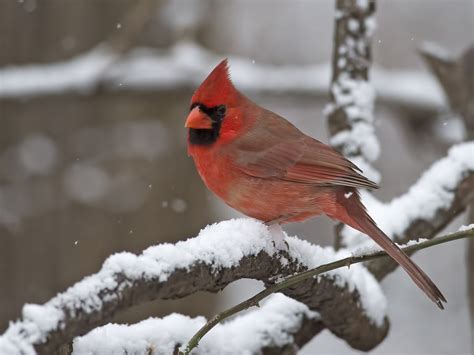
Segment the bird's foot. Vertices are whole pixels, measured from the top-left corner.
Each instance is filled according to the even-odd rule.
[[[284,251],[289,251],[289,246],[285,239],[286,235],[279,224],[275,223],[268,226],[268,229],[272,237],[273,238],[272,243],[277,250]]]

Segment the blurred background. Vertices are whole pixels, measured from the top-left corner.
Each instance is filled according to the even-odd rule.
[[[258,103],[285,116],[310,135],[327,142],[328,136],[322,111],[327,102],[335,4],[332,0],[170,0],[166,1],[144,0],[1,0],[0,5],[0,286],[0,331],[20,315],[23,303],[42,303],[90,273],[96,272],[109,254],[125,250],[137,253],[150,245],[186,239],[197,234],[206,224],[239,215],[225,206],[206,190],[186,153],[184,122],[193,90],[221,58],[229,56],[234,84]],[[376,106],[377,128],[383,151],[376,166],[384,176],[377,196],[386,201],[404,192],[431,163],[443,156],[450,145],[463,139],[463,126],[449,111],[441,90],[418,54],[418,47],[427,40],[439,43],[457,57],[474,39],[474,2],[470,0],[397,0],[377,3],[373,77],[379,99]],[[465,243],[460,241],[418,253],[415,258],[442,288],[449,302],[446,312],[438,312],[399,270],[382,282],[388,298],[392,328],[386,340],[372,353],[377,354],[469,354],[471,341],[466,283]],[[217,295],[198,294],[180,301],[160,301],[142,305],[117,316],[116,322],[131,322],[172,312],[208,316],[262,288],[258,282],[241,281]],[[323,218],[285,227],[288,233],[324,245],[333,244],[333,223]],[[349,354],[353,351],[327,331],[305,346],[301,354]],[[465,221],[462,217],[449,228],[454,229]]]

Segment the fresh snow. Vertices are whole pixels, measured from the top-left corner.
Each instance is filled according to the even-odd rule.
[[[365,80],[351,79],[346,73],[342,73],[335,83],[332,84],[331,89],[334,99],[334,103],[328,104],[324,112],[327,116],[336,110],[343,109],[351,126],[350,129],[341,131],[331,137],[330,144],[335,147],[340,148],[345,156],[357,160],[355,163],[360,164],[365,176],[377,183],[380,181],[380,174],[370,165],[380,156],[380,147],[378,139],[375,133],[373,110],[375,95],[374,90],[371,84]]]
[[[443,60],[444,61],[448,62],[452,62],[455,60],[451,54],[449,53],[447,49],[443,47],[436,43],[428,41],[426,41],[421,44],[421,51],[432,55],[433,56]]]
[[[474,230],[474,224],[470,224],[468,225],[464,225],[459,228],[458,231],[462,232],[467,231]]]
[[[383,250],[381,247],[374,243],[369,244],[371,245],[363,245],[358,247],[352,252],[352,256],[356,257],[368,255],[373,254],[379,252]],[[425,238],[418,238],[420,239],[412,240],[408,241],[407,243],[403,244],[395,243],[401,248],[403,248],[419,244],[429,240]]]
[[[26,354],[34,354],[33,345],[43,342],[47,338],[48,332],[63,326],[64,319],[70,315],[74,316],[79,311],[88,313],[100,310],[104,303],[118,296],[115,290],[128,286],[136,279],[154,279],[165,282],[173,272],[179,269],[188,269],[197,263],[204,263],[214,269],[235,267],[243,257],[257,254],[263,251],[273,256],[279,251],[272,242],[272,237],[266,225],[254,219],[234,219],[207,226],[196,237],[174,244],[163,244],[148,248],[140,255],[124,252],[112,255],[106,260],[98,273],[85,278],[43,305],[28,305],[24,307],[22,320],[12,323],[0,339],[0,353],[16,354],[22,352]],[[333,277],[341,287],[348,286],[350,290],[357,289],[361,297],[361,305],[375,324],[381,325],[386,311],[386,300],[376,280],[362,265],[355,265],[350,268],[342,268],[328,273],[329,277]],[[306,267],[311,268],[339,259],[350,254],[343,251],[336,252],[330,247],[323,248],[298,239],[294,237],[286,237],[290,255]],[[126,281],[119,282],[117,278],[118,274],[126,276]],[[286,264],[287,260],[282,260],[282,267]],[[102,298],[104,293],[108,295],[106,300]]]
[[[350,291],[357,289],[360,296],[361,304],[369,318],[372,319],[377,326],[382,326],[386,315],[387,301],[384,295],[381,291],[379,284],[372,274],[361,264],[354,264],[349,267],[336,269],[323,274],[332,277],[338,286],[343,287],[347,286]],[[291,257],[302,262],[302,263],[310,268],[315,268],[324,264],[351,256],[350,252],[344,249],[336,251],[331,247],[322,247],[317,245],[313,245],[306,241],[293,237],[288,237],[287,241],[289,245],[289,253]]]
[[[434,163],[406,193],[387,203],[383,203],[366,191],[361,191],[362,199],[370,214],[384,232],[391,237],[402,236],[411,223],[418,219],[431,219],[439,209],[448,207],[454,198],[454,191],[460,182],[470,173],[474,172],[474,142],[467,142],[458,144],[450,148],[447,156]],[[370,238],[346,225],[342,232],[344,245],[352,250],[368,245],[374,245]]]
[[[311,319],[319,319],[319,315],[315,312],[310,311],[307,306],[283,295],[278,293],[270,296],[260,307],[224,323],[218,325],[207,335],[202,339],[198,347],[192,354],[251,354],[258,353],[261,348],[267,346],[281,346],[294,342],[291,333],[299,329],[304,317]],[[161,319],[151,318],[132,325],[109,324],[94,330],[84,336],[74,339],[74,353],[78,355],[95,353],[106,354],[145,354],[148,350],[152,350],[151,354],[172,354],[176,345],[184,345],[206,322],[205,318],[201,317],[192,318],[174,313]]]
[[[369,27],[362,26],[362,33],[357,33],[361,24],[358,19],[348,18],[347,27],[350,32],[356,33],[356,36],[345,36],[343,43],[339,43],[337,49],[339,54],[338,65],[338,70],[330,88],[333,100],[325,109],[325,114],[329,117],[335,112],[343,111],[349,127],[333,135],[330,140],[331,145],[337,148],[347,157],[362,160],[369,173],[367,177],[378,184],[380,176],[371,165],[380,156],[380,147],[378,139],[375,133],[374,122],[374,113],[375,92],[373,84],[367,79],[351,72],[350,66],[357,66],[359,62],[366,66],[367,60],[366,52],[370,49],[369,44],[374,31],[375,21],[373,17],[368,21]],[[367,11],[367,1],[357,5],[363,11]]]

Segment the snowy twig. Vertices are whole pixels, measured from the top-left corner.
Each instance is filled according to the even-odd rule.
[[[151,247],[138,256],[130,253],[119,253],[108,258],[99,273],[86,278],[43,305],[24,305],[22,320],[12,323],[0,339],[0,353],[17,354],[50,353],[62,344],[70,342],[73,338],[109,321],[116,312],[139,303],[155,299],[181,298],[198,291],[216,292],[235,280],[246,278],[261,280],[270,285],[280,278],[347,256],[347,252],[335,252],[330,248],[321,248],[295,238],[286,238],[290,251],[278,253],[272,243],[272,239],[266,226],[256,220],[245,219],[222,222],[204,229],[198,237],[174,245],[168,244]],[[307,280],[296,288],[285,289],[285,294],[305,304],[311,310],[318,311],[326,327],[356,348],[365,350],[375,347],[385,336],[389,327],[385,315],[386,301],[375,279],[364,267],[356,265],[351,268],[334,271],[320,278]]]
[[[370,165],[378,158],[380,149],[378,140],[375,134],[373,109],[375,95],[374,90],[369,80],[369,70],[371,63],[371,40],[375,27],[375,0],[360,1],[344,0],[337,0],[336,5],[336,16],[332,65],[332,80],[330,90],[331,101],[327,106],[325,111],[327,116],[332,145],[357,164],[372,181],[379,182],[380,178],[379,173]]]
[[[333,270],[344,267],[349,267],[354,264],[371,261],[387,257],[386,251],[377,251],[377,252],[361,255],[355,255],[348,257],[326,264],[317,267],[286,278],[286,279],[260,292],[235,306],[224,311],[216,315],[203,326],[199,330],[182,349],[179,353],[181,355],[187,355],[197,346],[204,335],[205,335],[219,323],[224,320],[235,314],[251,307],[258,306],[261,301],[270,295],[296,285],[302,281],[309,279],[327,272]],[[474,237],[474,228],[470,228],[422,242],[413,244],[402,248],[405,252],[410,253],[437,245],[460,239]]]

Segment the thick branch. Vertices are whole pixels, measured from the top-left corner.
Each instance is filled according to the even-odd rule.
[[[201,341],[199,348],[195,350],[192,354],[228,354],[230,349],[241,353],[270,355],[285,354],[296,354],[299,349],[317,333],[324,328],[317,313],[311,311],[304,305],[281,294],[275,294],[268,298],[261,306],[227,322],[219,325]],[[192,318],[178,314],[172,314],[162,318],[151,318],[132,325],[109,324],[95,329],[86,335],[75,339],[73,347],[75,354],[101,353],[108,354],[149,354],[153,348],[154,353],[165,354],[176,353],[178,348],[186,342],[206,321],[203,317]]]
[[[109,324],[95,329],[86,335],[75,339],[74,344],[74,354],[80,354],[96,352],[119,354],[138,353],[147,353],[152,349],[159,353],[170,353],[191,338],[200,329],[207,329],[216,324],[215,328],[199,341],[199,347],[194,350],[194,354],[218,354],[227,353],[229,349],[240,349],[240,352],[270,354],[295,354],[315,334],[324,328],[317,313],[312,312],[304,305],[279,293],[273,294],[258,308],[254,308],[242,316],[220,324],[215,323],[231,314],[259,303],[268,293],[281,291],[282,287],[286,287],[305,278],[311,277],[338,266],[345,267],[353,263],[376,259],[385,256],[385,252],[375,252],[371,250],[365,255],[354,255],[300,274],[291,276],[233,308],[221,313],[206,324],[204,317],[192,318],[177,314],[169,315],[161,319],[151,318],[132,325]],[[418,242],[405,247],[405,251],[422,249],[463,238],[474,238],[474,229],[470,228],[428,241]],[[199,339],[192,344],[193,348]]]
[[[179,353],[181,355],[187,355],[195,348],[196,348],[203,337],[205,335],[218,324],[231,316],[251,307],[258,306],[261,301],[268,296],[281,291],[291,286],[295,286],[303,281],[320,275],[329,271],[344,267],[349,267],[354,264],[376,260],[385,259],[389,256],[384,250],[360,255],[355,255],[341,259],[289,277],[282,281],[264,290],[242,302],[237,305],[218,314],[201,327]],[[408,246],[402,248],[406,253],[410,253],[437,245],[464,238],[470,238],[474,237],[474,228],[439,237],[435,240],[430,240],[421,242]]]
[[[100,272],[83,280],[42,306],[28,305],[24,306],[22,319],[12,324],[0,339],[0,353],[20,353],[26,350],[49,354],[62,344],[70,342],[73,338],[109,321],[116,312],[142,302],[157,299],[181,298],[200,290],[216,292],[231,282],[243,278],[250,278],[264,281],[268,285],[278,279],[338,258],[330,248],[323,249],[294,238],[288,238],[289,252],[277,254],[268,231],[261,223],[251,220],[234,220],[221,223],[207,228],[196,238],[173,245],[163,245],[147,249],[140,257],[129,253],[122,253],[111,256],[105,263]],[[354,267],[322,278],[308,280],[293,288],[285,289],[285,294],[307,305],[310,309],[320,312],[325,326],[356,348],[367,350],[378,344],[384,337],[388,328],[388,323],[380,309],[373,309],[364,301],[370,298],[380,297],[379,305],[386,302],[374,279],[363,267]]]
[[[382,203],[367,193],[363,194],[364,201],[370,213],[382,229],[393,239],[402,244],[422,236],[429,239],[446,226],[457,216],[464,211],[466,207],[474,197],[474,142],[465,142],[452,147],[447,156],[434,163],[406,193],[387,203]],[[342,244],[354,250],[366,244],[372,244],[371,240],[359,232],[349,228],[345,227],[341,233],[343,237]],[[370,264],[369,268],[379,280],[396,268],[397,264],[388,259]]]
[[[412,221],[406,230],[402,235],[395,235],[394,238],[398,243],[405,243],[423,236],[423,238],[430,239],[434,238],[436,234],[446,227],[451,221],[465,211],[469,201],[474,200],[474,172],[467,176],[453,192],[455,197],[450,204],[437,210],[435,214],[432,218],[425,218],[421,217]],[[367,265],[368,269],[373,273],[376,278],[380,280],[398,267],[398,264],[391,259],[383,259],[374,262]]]

